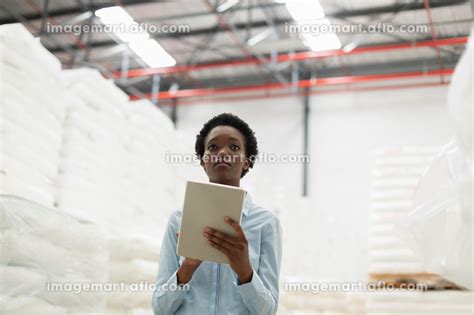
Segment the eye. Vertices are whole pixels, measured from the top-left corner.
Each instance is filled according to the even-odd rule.
[[[232,150],[237,151],[241,148],[237,145],[233,144],[230,145],[232,146],[230,146]]]
[[[216,148],[216,145],[214,144],[209,144],[207,148],[208,150],[212,150]]]

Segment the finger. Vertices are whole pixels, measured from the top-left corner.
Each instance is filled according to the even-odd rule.
[[[234,247],[236,245],[227,242],[227,241],[224,240],[213,236],[211,235],[208,236],[208,241],[212,242],[212,243],[220,245],[228,249],[230,249]]]
[[[178,238],[180,233],[178,232],[177,232],[175,233]]]
[[[228,217],[225,217],[225,222],[231,226],[232,227],[233,227],[236,232],[238,237],[241,238],[245,238],[245,235],[240,225],[240,224]]]
[[[208,227],[204,230],[204,235],[206,236],[208,235],[216,237],[221,239],[229,243],[230,244],[234,244],[238,243],[238,239],[237,239],[233,236],[227,234],[213,229]]]
[[[227,257],[229,253],[229,249],[228,249],[220,244],[215,243],[209,240],[208,242],[211,247],[215,248],[220,251],[224,253]]]

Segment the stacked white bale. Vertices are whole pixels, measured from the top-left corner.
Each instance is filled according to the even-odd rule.
[[[395,315],[399,314],[422,315],[432,314],[443,315],[472,315],[474,312],[473,302],[474,296],[473,292],[463,291],[435,291],[421,292],[393,291],[380,291],[376,292],[372,292],[367,295],[367,315]]]
[[[150,303],[153,291],[158,268],[160,244],[156,238],[148,237],[141,235],[131,235],[115,234],[109,236],[108,240],[109,250],[109,281],[112,283],[117,283],[121,284],[121,290],[107,295],[107,314],[113,315],[126,314],[152,314]]]
[[[128,102],[128,98],[115,85],[101,77],[98,72],[88,69],[66,70],[64,76],[66,85],[69,92],[80,96],[80,101],[68,106],[64,130],[64,143],[61,157],[58,200],[58,207],[66,211],[105,225],[112,239],[120,239],[109,250],[113,252],[127,252],[130,257],[117,259],[115,253],[110,256],[110,282],[120,284],[119,289],[107,295],[107,304],[111,313],[136,312],[149,308],[152,291],[150,287],[156,278],[159,246],[149,240],[161,240],[170,213],[176,208],[176,165],[168,164],[166,160],[166,154],[176,143],[173,123],[158,109],[148,101]],[[137,247],[136,242],[153,245]]]
[[[439,150],[439,147],[400,147],[391,149],[382,149],[376,152],[376,164],[373,173],[372,193],[371,197],[372,205],[369,227],[369,273],[374,274],[402,274],[423,273],[427,271],[421,258],[416,255],[403,242],[394,227],[398,219],[413,209],[413,198],[415,190],[423,172],[429,164],[429,162]]]
[[[158,268],[160,242],[168,219],[172,211],[176,209],[176,164],[167,163],[166,155],[176,144],[176,137],[173,125],[169,118],[150,102],[145,100],[128,103],[127,112],[127,125],[128,141],[126,145],[128,160],[125,177],[125,183],[129,198],[128,203],[136,215],[134,219],[135,224],[127,232],[117,231],[109,238],[110,264],[109,280],[115,283],[124,283],[124,290],[107,296],[107,314],[151,314],[150,303]]]
[[[58,182],[58,207],[70,213],[84,216],[91,221],[103,224],[109,228],[120,228],[125,225],[133,224],[133,211],[127,202],[128,192],[124,186],[126,170],[129,163],[125,145],[128,140],[125,110],[128,98],[119,88],[101,76],[98,71],[91,69],[76,69],[63,71],[62,76],[68,92],[78,96],[81,101],[68,105],[64,128],[64,139],[61,154],[60,165],[60,176]]]
[[[177,208],[176,199],[176,175],[177,164],[167,162],[167,156],[177,145],[176,134],[173,123],[165,114],[149,101],[143,100],[128,103],[128,127],[129,141],[127,145],[127,154],[129,158],[129,163],[126,174],[127,190],[136,213],[141,216],[140,229],[161,240],[162,235],[171,212]]]
[[[0,311],[1,315],[87,313],[103,313],[105,309],[105,294],[100,290],[92,291],[86,287],[95,283],[103,283],[107,280],[108,260],[105,232],[96,225],[78,219],[58,211],[18,197],[2,195],[0,199],[0,232],[2,236],[0,244],[2,254],[0,258]]]
[[[30,259],[36,269],[49,263],[68,280],[88,281],[74,274],[77,270],[87,275],[90,265],[111,281],[121,281],[138,294],[128,295],[127,291],[111,292],[110,308],[136,314],[148,313],[152,288],[132,288],[137,283],[154,284],[157,268],[159,245],[155,241],[161,239],[169,215],[176,207],[176,164],[168,163],[166,155],[178,144],[172,121],[148,101],[128,102],[128,96],[110,81],[105,79],[96,70],[82,69],[62,71],[59,61],[46,51],[22,26],[2,26],[1,38],[1,100],[2,118],[0,122],[2,159],[0,166],[1,192],[20,196],[47,205],[55,205],[60,209],[75,216],[104,226],[111,237],[119,240],[111,245],[111,274],[93,264],[80,265],[65,271],[60,267],[62,251],[33,236],[24,239],[17,235],[4,239],[19,247],[32,254],[28,256],[13,251],[4,259],[7,263]],[[50,296],[46,294],[24,296],[17,292],[18,298],[4,297],[10,307],[7,312],[31,312],[31,307],[36,304],[46,313],[54,313],[58,304],[60,312],[71,309],[78,304],[87,306],[89,302],[65,295]],[[21,288],[40,291],[35,286],[45,279],[23,268],[21,263],[19,268],[3,269],[8,284],[13,282],[11,273],[32,281],[21,282]],[[87,249],[77,249],[75,258],[66,262],[72,265],[87,256]],[[70,239],[48,230],[51,236],[60,241]],[[90,235],[86,228],[82,233],[78,230],[72,233]],[[54,222],[60,227],[68,227],[68,223]],[[128,253],[127,257],[120,257],[120,253]],[[20,229],[11,228],[15,233]],[[107,247],[102,254],[107,254]]]
[[[148,101],[128,102],[128,98],[114,85],[100,76],[98,72],[88,69],[66,70],[64,76],[66,85],[69,92],[80,96],[80,102],[68,106],[65,124],[63,149],[61,157],[58,202],[60,208],[70,213],[83,216],[91,220],[105,225],[113,239],[120,239],[109,251],[129,253],[128,259],[117,259],[115,253],[110,256],[110,282],[115,283],[122,283],[125,285],[107,295],[107,306],[115,313],[139,311],[141,309],[149,309],[151,292],[149,286],[154,283],[157,271],[159,244],[139,247],[133,251],[137,242],[148,244],[151,239],[160,240],[170,214],[176,207],[175,180],[176,165],[169,165],[166,160],[166,154],[176,142],[173,124],[163,113]],[[156,253],[155,258],[149,253]]]
[[[65,105],[67,98],[61,87],[60,80],[61,63],[39,43],[39,39],[34,38],[21,24],[0,25],[0,49],[1,53],[0,68],[0,109],[1,113],[0,136],[1,149],[0,180],[0,192],[19,196],[49,206],[54,205],[55,195],[55,188],[54,184],[58,173],[58,161],[62,138],[62,126],[65,114]]]

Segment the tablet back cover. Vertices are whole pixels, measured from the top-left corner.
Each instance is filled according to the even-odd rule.
[[[245,192],[242,188],[212,183],[204,183],[188,181],[186,187],[185,197],[181,221],[181,224],[177,247],[177,255],[187,257],[203,260],[221,263],[229,263],[227,257],[222,253],[209,245],[207,239],[203,235],[203,230],[207,226],[231,235],[235,235],[235,231],[231,226],[224,222],[224,217],[227,216],[240,223],[244,202]]]

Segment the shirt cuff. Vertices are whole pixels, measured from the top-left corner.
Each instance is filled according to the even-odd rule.
[[[188,282],[185,284],[178,284],[177,273],[177,271],[175,271],[165,284],[159,287],[159,291],[161,291],[169,295],[170,294],[176,297],[184,296],[189,289],[190,285],[191,285],[192,279]]]
[[[161,285],[157,286],[156,290],[153,295],[152,306],[155,314],[159,314],[170,313],[170,310],[176,310],[183,301],[187,292],[188,292],[189,288],[188,286],[178,285],[177,280],[177,270],[166,282]]]
[[[257,297],[262,293],[266,293],[266,289],[263,283],[255,270],[253,268],[253,272],[252,276],[251,281],[243,284],[241,284],[238,278],[236,282],[238,291],[244,300],[251,300]]]

